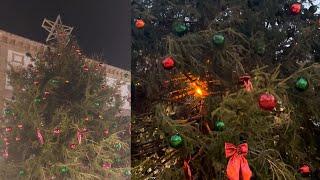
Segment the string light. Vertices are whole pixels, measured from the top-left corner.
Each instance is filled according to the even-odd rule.
[[[173,78],[171,81],[174,86],[178,87],[180,87],[170,92],[170,96],[171,100],[176,101],[181,101],[186,98],[191,96],[196,98],[197,100],[201,100],[205,98],[210,95],[211,95],[215,94],[208,89],[210,83],[210,86],[216,85],[220,85],[221,84],[219,80],[202,80],[198,77],[196,77],[190,73],[186,74],[181,74]],[[185,84],[186,86],[182,85]]]
[[[196,89],[196,93],[201,96],[203,95],[203,94],[202,90],[198,87]]]
[[[191,82],[192,90],[190,91],[193,91],[189,94],[193,94],[196,97],[204,98],[205,97],[208,95],[208,92],[206,91],[207,87],[206,83],[202,82],[198,80],[197,83],[193,82],[192,84]],[[200,88],[199,84],[200,85],[202,86]],[[198,83],[199,85],[197,85]]]

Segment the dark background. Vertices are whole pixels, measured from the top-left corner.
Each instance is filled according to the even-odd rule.
[[[131,44],[130,37],[130,0],[1,0],[0,7],[0,29],[28,38],[32,40],[44,43],[48,33],[41,26],[42,22],[44,18],[54,21],[59,13],[62,19],[63,24],[74,27],[73,33],[76,37],[80,46],[85,53],[90,56],[97,55],[102,56],[106,63],[111,65],[129,70],[130,68],[130,48]]]

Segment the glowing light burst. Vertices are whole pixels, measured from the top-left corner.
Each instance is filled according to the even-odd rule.
[[[196,89],[196,93],[201,96],[203,95],[202,91],[199,87],[197,88]]]
[[[172,79],[174,90],[170,92],[170,98],[173,100],[181,100],[185,98],[188,98],[193,97],[199,100],[201,100],[211,95],[215,93],[209,91],[208,84],[208,83],[212,84],[220,84],[220,82],[218,81],[212,81],[202,80],[201,81],[199,77],[196,77],[191,74],[182,74]]]
[[[190,93],[190,94],[196,97],[200,98],[204,98],[208,96],[208,90],[207,90],[208,88],[206,83],[205,82],[197,81],[198,82],[190,83],[191,88]]]

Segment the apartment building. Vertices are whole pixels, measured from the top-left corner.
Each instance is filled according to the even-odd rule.
[[[11,33],[0,30],[0,109],[4,108],[5,99],[12,100],[12,88],[10,85],[10,80],[8,77],[6,72],[9,70],[9,64],[25,67],[31,62],[29,57],[25,53],[30,53],[31,55],[35,55],[38,53],[44,52],[46,48],[46,45]],[[131,97],[130,82],[131,76],[130,72],[107,64],[105,64],[106,70],[106,78],[108,83],[111,84],[113,83],[120,84],[119,92],[123,98],[124,102],[121,111],[121,115],[126,116],[130,116],[130,95]],[[86,59],[90,61],[96,61],[93,59]]]

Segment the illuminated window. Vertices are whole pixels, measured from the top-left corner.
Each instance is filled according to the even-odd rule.
[[[7,66],[7,70],[10,70],[10,66],[8,65],[17,66],[23,66],[26,62],[25,63],[26,58],[24,53],[20,53],[15,51],[9,50],[8,49]],[[10,80],[7,74],[6,73],[6,78],[5,89],[10,90],[12,90],[13,89],[10,83]]]
[[[13,52],[12,55],[11,63],[17,64],[15,63],[22,65],[24,64],[24,55],[23,55]]]

